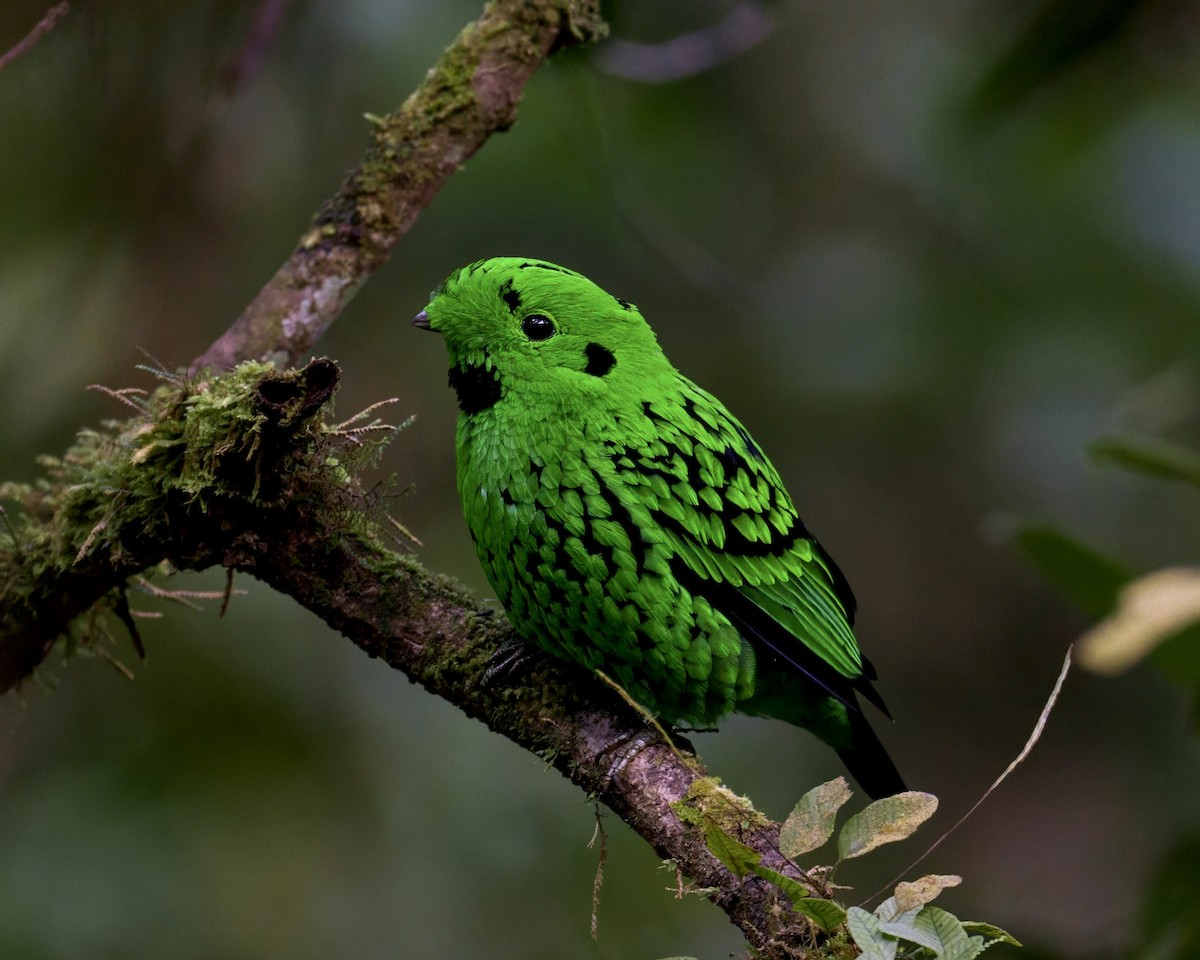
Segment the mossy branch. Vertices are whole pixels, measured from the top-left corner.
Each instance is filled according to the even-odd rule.
[[[801,874],[778,852],[779,829],[743,799],[733,797],[599,680],[535,653],[510,676],[488,683],[488,668],[513,636],[503,616],[480,613],[480,603],[458,583],[426,572],[412,556],[390,548],[378,505],[363,491],[352,469],[376,449],[358,430],[326,424],[323,412],[339,381],[336,364],[319,358],[300,370],[279,373],[269,365],[247,361],[225,376],[169,383],[149,397],[122,396],[143,410],[131,419],[84,433],[62,459],[46,460],[47,477],[38,484],[0,486],[0,496],[18,504],[0,541],[0,690],[22,679],[77,616],[100,603],[118,611],[128,578],[165,563],[176,569],[223,568],[246,572],[299,601],[361,648],[542,758],[621,817],[696,886],[702,887],[765,956],[800,956],[812,933],[775,886],[756,878],[739,879],[723,867],[706,846],[706,824],[715,824],[760,854],[764,866],[796,878]],[[637,744],[626,763],[619,763],[622,745]]]

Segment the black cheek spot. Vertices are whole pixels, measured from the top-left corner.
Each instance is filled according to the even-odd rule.
[[[587,364],[583,372],[594,376],[602,377],[608,373],[616,363],[616,357],[612,352],[598,343],[590,342],[585,346],[585,354],[587,358]]]
[[[519,292],[514,287],[511,277],[501,285],[498,292],[500,298],[508,307],[511,313],[516,313],[520,308],[521,300]]]

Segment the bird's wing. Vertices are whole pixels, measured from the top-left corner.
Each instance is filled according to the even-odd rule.
[[[845,578],[803,524],[776,472],[745,429],[709,394],[680,376],[678,395],[667,400],[642,404],[653,425],[652,438],[640,452],[637,468],[649,477],[650,512],[673,548],[672,573],[690,593],[704,597],[730,620],[763,657],[773,657],[806,676],[853,709],[855,689],[883,707],[870,685],[871,671],[861,656],[851,627],[855,603]]]

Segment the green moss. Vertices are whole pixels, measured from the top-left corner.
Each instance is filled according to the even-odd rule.
[[[167,544],[203,544],[214,536],[212,511],[231,524],[246,510],[259,519],[268,511],[283,513],[302,498],[307,509],[320,512],[340,538],[357,537],[375,562],[398,578],[416,562],[385,551],[378,528],[365,509],[375,505],[360,489],[352,472],[377,455],[396,430],[378,424],[328,425],[324,415],[337,383],[338,369],[328,361],[316,361],[301,370],[280,372],[268,363],[246,362],[223,376],[194,380],[168,375],[155,391],[109,391],[135,410],[135,416],[81,431],[64,456],[41,458],[44,477],[34,484],[0,484],[0,499],[12,502],[0,530],[0,592],[6,608],[3,643],[24,648],[12,661],[37,663],[54,637],[73,636],[84,641],[98,632],[93,607],[121,612],[127,579],[160,562]],[[0,675],[13,668],[0,662]]]
[[[692,825],[701,825],[706,821],[712,822],[723,831],[732,835],[741,831],[757,829],[768,825],[770,821],[755,809],[748,797],[738,796],[722,784],[718,777],[699,777],[692,783],[683,798],[671,804],[672,809],[681,822]]]

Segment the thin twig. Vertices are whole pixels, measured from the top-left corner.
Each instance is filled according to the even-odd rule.
[[[598,915],[601,889],[603,884],[604,869],[607,858],[607,834],[603,827],[602,818],[602,812],[598,802],[595,806],[595,828],[593,836],[588,845],[589,850],[593,847],[598,837],[600,842],[597,868],[593,885],[591,921],[590,932],[593,940],[598,940]]]
[[[922,854],[891,881],[867,899],[870,900],[894,886],[904,876],[908,874],[931,854],[944,840],[957,830],[1022,762],[1026,759],[1041,736],[1051,712],[1056,704],[1071,666],[1072,647],[1068,647],[1060,671],[1050,695],[1039,716],[1033,730],[1022,749],[1006,768],[965,813]]]
[[[762,3],[757,0],[744,0],[717,22],[697,30],[683,33],[661,43],[646,43],[614,38],[594,52],[593,61],[601,70],[625,79],[654,84],[673,82],[711,70],[764,41],[771,33],[773,24]]]
[[[26,36],[6,52],[0,56],[0,70],[27,52],[69,12],[70,7],[68,2],[61,2],[50,9]]]
[[[244,41],[239,49],[225,64],[221,71],[219,85],[220,93],[224,99],[229,99],[259,72],[271,43],[278,31],[289,0],[261,0],[256,10]]]

